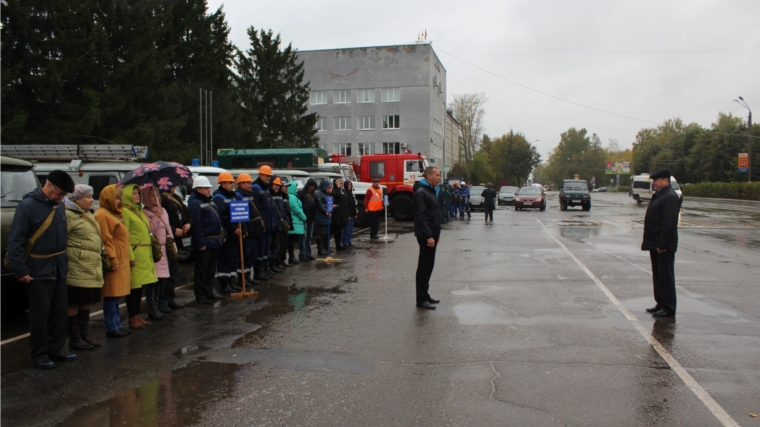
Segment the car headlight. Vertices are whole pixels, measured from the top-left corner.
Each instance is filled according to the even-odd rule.
[[[588,195],[584,195],[584,198],[590,198],[590,196]]]
[[[537,202],[541,202],[542,200],[542,198],[538,198],[534,200]]]
[[[521,202],[522,201],[519,197],[514,200],[517,202]]]

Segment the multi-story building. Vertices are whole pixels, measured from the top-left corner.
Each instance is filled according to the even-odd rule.
[[[434,160],[433,164],[443,169],[444,130],[446,117],[446,71],[429,43],[406,45],[303,51],[297,52],[304,65],[304,81],[310,83],[311,95],[309,113],[318,113],[317,129],[321,147],[328,152],[357,156],[365,154],[419,152]]]
[[[455,118],[452,110],[447,110],[446,114],[445,129],[445,164],[451,166],[459,162],[461,145],[461,127],[459,123]]]

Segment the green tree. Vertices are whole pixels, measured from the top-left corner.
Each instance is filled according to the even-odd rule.
[[[495,177],[491,167],[490,157],[488,153],[484,151],[481,151],[474,155],[473,159],[468,168],[467,182],[475,185],[484,184],[488,182],[493,182]]]
[[[309,95],[309,83],[303,84],[303,62],[298,62],[298,56],[289,43],[285,50],[280,50],[280,35],[274,36],[271,30],[258,32],[251,26],[248,33],[252,46],[245,52],[239,51],[234,62],[238,74],[234,77],[238,87],[239,101],[243,108],[246,125],[253,130],[256,136],[254,143],[263,148],[306,147],[316,147],[318,143],[315,126],[317,118],[316,113],[306,114]]]
[[[599,184],[604,176],[605,168],[604,152],[599,137],[595,134],[589,137],[585,128],[579,129],[571,128],[561,134],[560,142],[550,153],[549,160],[544,171],[547,178],[553,182],[558,183],[565,179],[573,179],[576,174],[582,179],[588,181],[596,177]]]
[[[541,161],[541,157],[536,147],[529,143],[522,133],[516,133],[511,129],[509,133],[493,140],[491,160],[495,177],[498,180],[506,179],[515,185],[522,185],[527,179],[535,167],[539,165]]]

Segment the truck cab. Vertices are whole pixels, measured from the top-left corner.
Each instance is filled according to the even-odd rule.
[[[388,187],[389,213],[396,221],[410,221],[414,219],[413,196],[413,191],[412,187],[415,181],[422,179],[425,168],[430,165],[426,157],[419,153],[417,154],[385,154],[365,155],[361,157],[360,169],[360,178],[362,182],[370,183],[376,178],[380,179],[380,184]]]

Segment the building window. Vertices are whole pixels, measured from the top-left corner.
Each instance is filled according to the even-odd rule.
[[[401,154],[402,147],[402,143],[398,142],[384,142],[383,145],[383,153],[386,154]],[[403,144],[404,148],[407,144]]]
[[[360,130],[374,130],[375,128],[375,117],[373,116],[361,116],[359,117],[358,118],[358,124],[357,129]]]
[[[344,117],[335,117],[334,120],[334,130],[338,131],[343,130],[349,130],[351,129],[350,116],[346,116]]]
[[[360,156],[363,155],[370,155],[375,154],[375,144],[373,143],[358,143],[358,153]]]
[[[326,118],[318,118],[315,124],[315,129],[319,131],[323,131],[327,130]]]
[[[311,92],[310,101],[311,105],[315,105],[326,104],[327,102],[327,92],[325,91],[313,91]]]
[[[348,156],[352,156],[351,143],[337,143],[335,144],[334,145],[334,153],[337,154],[342,154]]]
[[[396,115],[394,116],[383,116],[383,129],[399,129],[400,127],[400,116]]]
[[[400,88],[383,88],[382,91],[382,102],[400,102]]]
[[[357,91],[357,103],[375,103],[375,89],[363,89]]]
[[[384,178],[385,176],[385,163],[381,161],[377,162],[370,162],[370,178]]]
[[[349,103],[351,102],[350,97],[350,90],[335,90],[334,93],[334,103],[338,104],[339,103]]]

